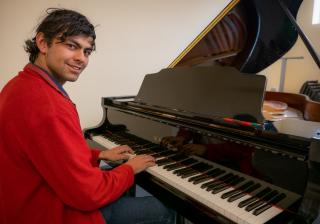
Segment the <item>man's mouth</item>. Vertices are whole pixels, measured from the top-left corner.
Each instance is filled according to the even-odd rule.
[[[73,65],[68,64],[69,66],[75,70],[80,71],[81,71],[82,67],[81,66]]]

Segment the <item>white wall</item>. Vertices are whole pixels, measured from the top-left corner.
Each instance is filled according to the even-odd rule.
[[[131,1],[119,0],[70,0],[66,1],[54,0],[31,0],[27,1],[19,0],[0,0],[0,16],[1,38],[0,47],[2,54],[0,54],[0,90],[28,61],[27,55],[23,49],[24,40],[34,36],[33,32],[36,25],[43,17],[45,9],[49,7],[63,7],[78,10],[87,16],[93,24],[97,25],[97,51],[91,56],[89,65],[76,83],[70,83],[65,85],[66,90],[77,105],[80,116],[82,127],[90,127],[98,124],[102,118],[102,109],[100,105],[100,100],[102,96],[136,95],[145,74],[156,72],[168,66],[179,54],[204,28],[226,4],[230,0],[157,0],[135,0]]]

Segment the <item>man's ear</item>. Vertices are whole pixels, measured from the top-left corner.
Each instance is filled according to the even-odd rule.
[[[41,53],[45,54],[47,52],[48,46],[48,45],[43,33],[42,32],[38,32],[40,33],[37,33],[36,38],[36,43],[38,48],[40,52]]]

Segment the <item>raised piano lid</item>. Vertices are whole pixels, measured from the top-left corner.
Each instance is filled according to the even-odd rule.
[[[242,0],[230,7],[226,8],[221,17],[220,15],[211,22],[179,55],[169,66],[169,68],[184,66],[209,65],[218,62],[236,67],[240,71],[248,73],[256,73],[264,69],[282,57],[287,52],[288,52],[295,43],[299,34],[317,65],[320,67],[320,59],[318,54],[309,40],[295,20],[298,11],[301,4],[302,0]]]

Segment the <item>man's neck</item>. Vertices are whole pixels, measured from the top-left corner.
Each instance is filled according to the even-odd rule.
[[[48,74],[48,75],[62,86],[66,83],[64,82],[66,81],[62,82],[58,79],[50,72],[48,67],[44,61],[42,56],[40,55],[39,54],[36,60],[35,59],[34,65],[35,65],[41,69]]]

